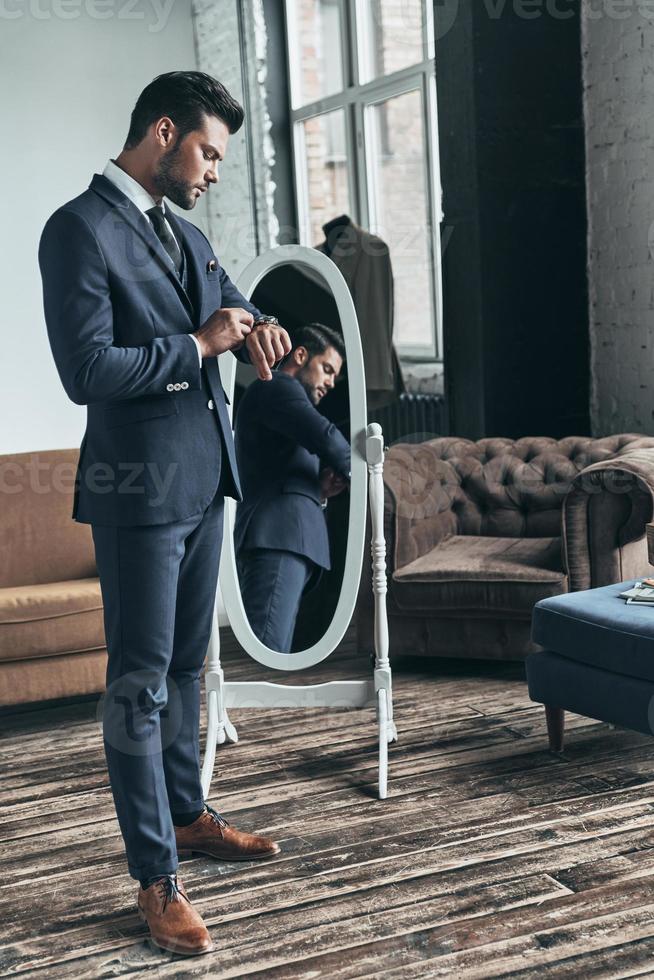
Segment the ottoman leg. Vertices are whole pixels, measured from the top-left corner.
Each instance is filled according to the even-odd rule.
[[[564,710],[547,704],[545,707],[548,736],[550,749],[555,752],[560,752],[563,750],[564,736]]]

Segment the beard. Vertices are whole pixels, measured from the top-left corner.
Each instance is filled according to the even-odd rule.
[[[316,406],[320,403],[320,397],[317,392],[317,386],[311,384],[309,377],[309,373],[306,367],[302,367],[296,375],[296,378],[302,385],[313,405]]]
[[[175,204],[185,210],[190,210],[196,205],[197,197],[194,193],[194,185],[190,184],[183,176],[179,168],[179,142],[160,159],[154,177],[154,181],[160,194],[166,197]]]

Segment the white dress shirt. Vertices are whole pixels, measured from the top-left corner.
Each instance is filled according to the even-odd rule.
[[[127,196],[146,217],[152,223],[147,212],[150,208],[157,206],[157,203],[145,188],[129,174],[118,166],[111,158],[104,169],[103,174],[110,181],[123,193]],[[166,207],[162,198],[161,205],[167,226],[181,251],[182,245],[177,239],[172,228],[166,218]],[[200,364],[202,367],[202,355],[199,342],[193,334],[189,334],[196,345]]]

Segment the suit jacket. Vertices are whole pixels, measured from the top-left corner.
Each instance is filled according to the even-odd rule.
[[[343,276],[350,290],[357,315],[365,364],[368,410],[373,410],[386,404],[405,390],[398,358],[392,341],[394,318],[394,283],[389,248],[383,240],[362,228],[346,216],[342,216],[347,219],[334,243],[334,229],[329,233],[330,249],[326,240],[315,247],[331,258]]]
[[[226,493],[240,500],[240,487],[231,429],[217,361],[209,357],[200,368],[197,346],[190,336],[217,308],[240,306],[259,316],[261,312],[243,297],[220,266],[208,240],[197,227],[167,210],[167,216],[186,257],[188,293],[182,286],[168,256],[146,216],[107,178],[95,173],[88,190],[56,210],[44,226],[39,249],[47,331],[56,366],[67,395],[76,403],[87,405],[87,427],[81,444],[72,515],[78,522],[111,525],[150,525],[182,520],[207,508],[220,482]],[[249,360],[245,347],[236,356]]]
[[[244,548],[282,549],[303,555],[323,568],[330,568],[329,542],[324,514],[320,504],[321,496],[319,474],[321,465],[329,465],[349,478],[350,470],[350,446],[338,429],[315,408],[301,383],[286,373],[277,371],[270,382],[255,381],[247,388],[237,411],[235,430],[236,451],[243,487],[243,499],[237,508],[234,536],[237,553]]]

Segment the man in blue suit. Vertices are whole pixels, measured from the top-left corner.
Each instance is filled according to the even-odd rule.
[[[210,634],[221,545],[224,494],[241,497],[232,436],[216,356],[228,349],[256,366],[261,385],[270,384],[272,366],[290,350],[290,338],[274,318],[267,318],[237,291],[200,229],[171,212],[166,199],[189,211],[217,179],[229,138],[243,123],[243,110],[220,83],[201,72],[172,72],[154,79],[137,100],[123,152],[93,179],[87,190],[55,211],[44,228],[39,249],[48,337],[62,384],[74,403],[87,405],[87,428],[81,445],[72,517],[91,526],[103,599],[108,659],[103,734],[110,781],[131,875],[140,882],[138,905],[155,942],[166,949],[191,955],[212,949],[211,938],[176,874],[179,854],[198,851],[225,860],[267,858],[280,851],[273,840],[238,831],[203,801],[199,762],[200,677]]]
[[[293,334],[293,347],[267,384],[256,379],[247,389],[238,408],[235,429],[235,445],[244,494],[235,519],[235,542],[241,594],[252,632],[270,649],[284,653],[290,652],[302,592],[330,565],[329,543],[324,512],[329,497],[344,491],[350,476],[350,445],[340,432],[317,408],[324,395],[334,387],[343,365],[345,354],[342,338],[332,329],[318,323],[306,325]]]

